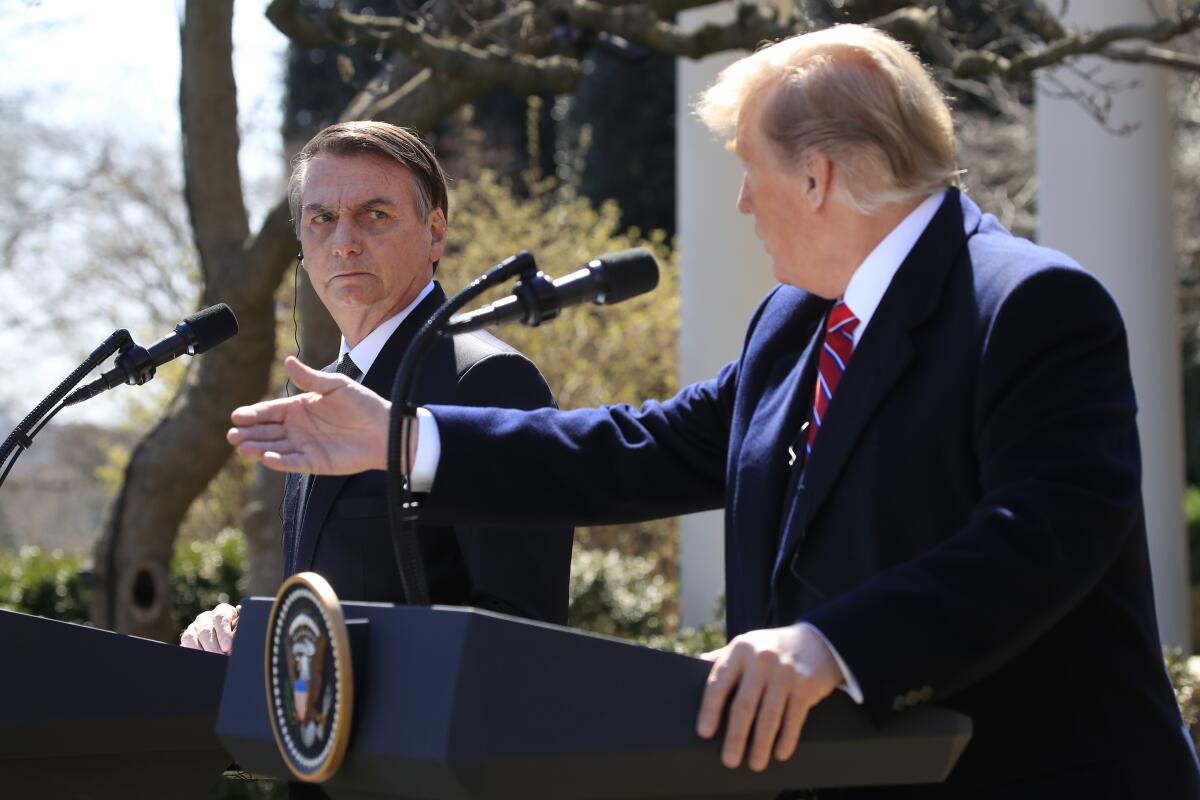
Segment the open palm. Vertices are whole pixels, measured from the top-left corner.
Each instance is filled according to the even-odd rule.
[[[259,460],[267,467],[280,471],[328,475],[357,473],[365,470],[386,468],[386,451],[390,402],[343,375],[313,370],[290,356],[285,363],[285,368],[293,383],[306,393],[238,408],[231,415],[233,426],[226,436],[242,455]]]

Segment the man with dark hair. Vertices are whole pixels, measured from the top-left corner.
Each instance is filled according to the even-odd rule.
[[[448,203],[445,179],[435,156],[416,135],[380,121],[336,124],[318,133],[295,158],[288,199],[302,248],[302,264],[316,292],[342,332],[341,356],[330,368],[376,392],[388,394],[404,352],[420,327],[446,299],[432,275],[446,245]],[[346,476],[289,475],[285,486],[283,550],[286,575],[309,570],[322,574],[343,599],[388,602],[405,602],[388,528],[385,475],[379,469]],[[561,624],[566,622],[572,532],[564,528],[496,532],[468,526],[421,528],[418,536],[433,603],[469,605]],[[536,367],[525,357],[487,333],[474,333],[439,342],[424,364],[415,395],[420,401],[530,409],[550,405],[553,397]],[[223,604],[200,615],[180,638],[183,645],[228,654],[236,627],[236,608]]]

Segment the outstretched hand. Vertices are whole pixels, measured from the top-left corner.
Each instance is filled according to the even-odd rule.
[[[227,439],[242,455],[261,461],[265,466],[278,471],[317,474],[351,474],[371,469],[386,469],[390,402],[341,374],[316,371],[290,356],[285,360],[285,369],[292,382],[305,392],[296,396],[263,402],[235,409],[231,416],[233,427],[227,432]]]

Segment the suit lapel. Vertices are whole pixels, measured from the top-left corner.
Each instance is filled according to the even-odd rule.
[[[295,572],[310,570],[327,519],[338,497],[351,476],[307,476],[307,490],[301,493],[299,536],[295,549]],[[445,295],[436,281],[433,290],[404,320],[388,340],[363,379],[362,384],[385,397],[389,397],[397,368],[410,343],[425,322],[445,300]]]
[[[783,540],[773,571],[773,584],[792,550],[798,546],[809,524],[824,503],[862,433],[899,378],[917,355],[912,342],[912,331],[936,312],[946,279],[968,234],[964,227],[964,206],[973,206],[953,188],[901,266],[871,320],[842,377],[786,517]],[[971,214],[973,225],[978,223],[978,214]]]
[[[784,327],[768,336],[780,341],[765,358],[770,360],[770,370],[763,376],[761,393],[755,397],[753,411],[729,471],[730,527],[737,539],[728,550],[727,574],[753,594],[745,599],[747,611],[757,620],[767,607],[770,570],[780,542],[780,512],[790,497],[788,448],[796,438],[807,414],[815,380],[814,353],[820,340],[820,323],[830,303],[816,296],[804,294],[786,316]]]

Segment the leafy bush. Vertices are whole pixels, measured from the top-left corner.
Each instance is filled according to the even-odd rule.
[[[658,556],[625,556],[615,549],[599,550],[576,548],[572,561],[569,620],[572,626],[598,633],[636,640],[661,648],[693,653],[723,644],[722,628],[716,622],[699,631],[677,632],[674,610],[677,600],[677,587],[663,576]],[[19,551],[0,550],[0,607],[72,622],[86,623],[91,594],[79,574],[85,565],[79,556],[27,546]],[[221,602],[237,603],[246,591],[246,544],[240,531],[227,528],[211,540],[180,540],[171,563],[174,621],[181,631],[201,612]]]
[[[91,593],[81,575],[85,566],[81,556],[30,546],[16,551],[0,549],[0,607],[59,620],[78,623],[87,623]],[[171,565],[171,578],[173,594],[173,615],[178,629],[183,630],[199,613],[221,602],[235,602],[241,597],[245,582],[245,544],[240,532],[228,528],[210,540],[179,541]]]
[[[200,539],[182,540],[177,543],[171,565],[172,601],[172,613],[178,629],[182,631],[202,612],[222,602],[237,603],[244,594],[247,579],[246,564],[246,546],[244,536],[236,529],[226,528],[211,540]]]
[[[80,577],[81,558],[56,549],[50,550],[28,546],[17,551],[0,550],[0,607],[70,622],[82,623],[87,621],[90,594]]]

